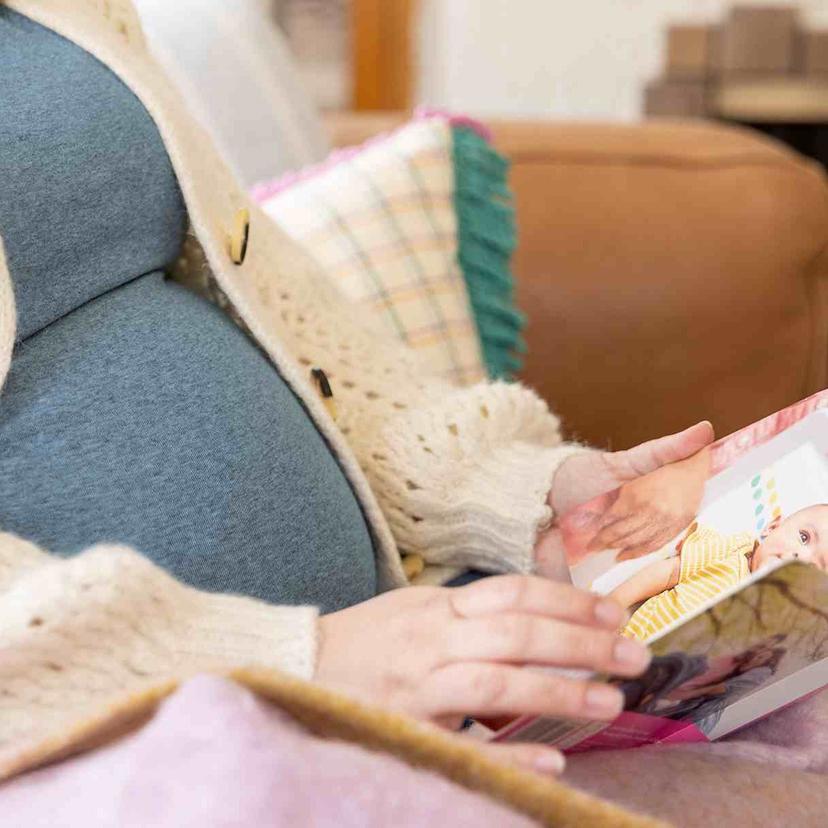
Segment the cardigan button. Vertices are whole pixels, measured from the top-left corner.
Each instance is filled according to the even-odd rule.
[[[241,265],[244,261],[246,256],[248,245],[250,229],[250,214],[248,209],[243,208],[238,210],[234,219],[233,229],[229,239],[229,255],[234,264]]]
[[[323,402],[332,418],[336,421],[337,413],[336,405],[330,382],[325,372],[321,368],[313,367],[310,372],[312,380]]]

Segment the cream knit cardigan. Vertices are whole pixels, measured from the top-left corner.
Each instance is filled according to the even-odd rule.
[[[433,380],[408,350],[373,333],[371,323],[342,301],[311,260],[248,200],[147,53],[135,12],[125,0],[6,0],[6,5],[68,38],[110,67],[140,99],[157,124],[178,177],[192,226],[179,269],[191,282],[210,278],[300,398],[342,465],[369,520],[376,543],[379,580],[384,589],[406,584],[399,551],[420,554],[428,564],[424,579],[434,581],[443,567],[478,567],[530,572],[536,532],[552,518],[545,502],[556,467],[578,447],[561,445],[558,423],[538,397],[521,386],[496,383],[461,389]],[[68,560],[59,559],[10,534],[0,535],[0,775],[40,743],[117,704],[126,696],[197,672],[249,665],[282,669],[305,679],[313,676],[317,610],[307,607],[277,607],[239,596],[205,594],[182,585],[135,552],[124,547],[98,546]],[[0,247],[0,382],[8,373],[15,336],[15,311],[11,279]],[[249,245],[243,264],[235,265],[229,256],[227,238],[242,207],[251,213]],[[332,384],[340,413],[335,424],[310,383],[310,367],[323,367]]]

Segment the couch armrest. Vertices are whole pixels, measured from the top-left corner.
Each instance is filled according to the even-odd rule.
[[[496,146],[511,159],[520,239],[515,261],[519,303],[528,316],[528,354],[522,378],[548,399],[575,436],[595,444],[620,448],[708,417],[722,435],[828,385],[828,187],[822,170],[781,145],[746,130],[698,122],[655,121],[639,125],[490,122]],[[358,114],[341,133],[357,141],[404,121],[401,113],[381,113],[361,122],[370,132],[357,137]]]

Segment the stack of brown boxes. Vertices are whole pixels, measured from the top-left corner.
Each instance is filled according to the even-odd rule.
[[[812,103],[818,99],[828,109],[828,30],[809,30],[803,26],[797,8],[788,6],[772,7],[736,6],[722,25],[676,25],[668,30],[664,75],[648,85],[645,95],[645,114],[697,117],[728,115],[728,110],[750,100],[757,113],[759,101],[768,110],[797,112],[796,101],[807,99]]]

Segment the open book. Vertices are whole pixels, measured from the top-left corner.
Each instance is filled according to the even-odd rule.
[[[715,578],[701,585],[710,592],[695,602],[693,610],[677,616],[664,615],[661,626],[647,639],[654,657],[647,673],[637,680],[606,678],[622,688],[626,699],[625,712],[612,724],[523,717],[485,735],[496,741],[533,741],[549,743],[569,752],[600,748],[624,748],[646,744],[714,740],[828,685],[828,575],[812,564],[787,556],[752,568],[744,563],[744,576],[717,591]],[[589,551],[598,530],[599,498],[574,510],[559,522],[574,584],[606,595],[655,561],[691,554],[683,545],[703,536],[716,550],[731,550],[750,561],[756,550],[789,518],[785,537],[810,543],[825,517],[818,508],[828,503],[828,389],[717,442],[711,449],[711,471],[697,519],[693,526],[662,548],[633,560],[618,562],[613,550]],[[819,514],[816,526],[796,516]],[[660,612],[661,603],[654,598],[653,605]]]

